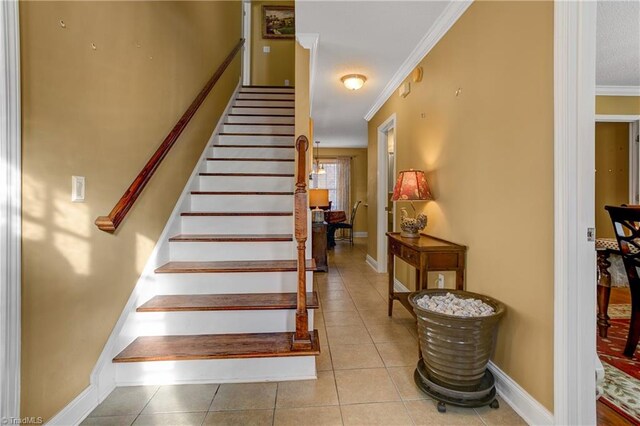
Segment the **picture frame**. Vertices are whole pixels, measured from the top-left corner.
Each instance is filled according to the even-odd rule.
[[[262,39],[295,39],[295,8],[292,6],[264,5],[262,7]]]

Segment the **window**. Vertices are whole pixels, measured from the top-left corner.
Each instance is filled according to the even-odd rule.
[[[337,195],[338,187],[337,164],[335,160],[330,159],[320,160],[326,172],[325,174],[319,174],[313,173],[313,182],[312,187],[319,189],[329,189],[329,198],[333,209],[339,209]]]

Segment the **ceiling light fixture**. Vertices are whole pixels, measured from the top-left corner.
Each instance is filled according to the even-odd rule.
[[[350,74],[342,77],[341,80],[347,89],[352,90],[358,90],[363,86],[366,81],[366,77],[361,74]]]

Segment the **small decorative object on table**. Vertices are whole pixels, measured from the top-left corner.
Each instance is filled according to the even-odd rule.
[[[410,170],[401,171],[398,176],[393,192],[392,201],[410,201],[415,214],[416,212],[413,201],[422,201],[433,200],[429,187],[427,183],[424,171],[410,169]],[[423,214],[419,214],[414,218],[410,218],[405,208],[402,208],[401,225],[401,236],[405,238],[419,238],[421,230],[425,228],[427,223],[427,217]]]
[[[446,403],[466,407],[476,407],[488,405],[494,408],[500,407],[496,399],[495,378],[486,368],[494,346],[498,323],[506,310],[502,303],[490,297],[465,291],[435,289],[416,292],[408,296],[417,318],[420,349],[422,354],[414,374],[414,379],[419,388],[438,402],[438,412],[446,412]]]

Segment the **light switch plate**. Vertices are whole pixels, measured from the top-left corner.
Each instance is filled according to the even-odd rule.
[[[284,81],[284,85],[287,86],[291,85],[290,84],[290,80],[286,79]]]
[[[263,53],[270,53],[270,46],[263,46]]]
[[[72,202],[84,202],[85,198],[85,176],[72,176],[72,189],[71,198]]]

